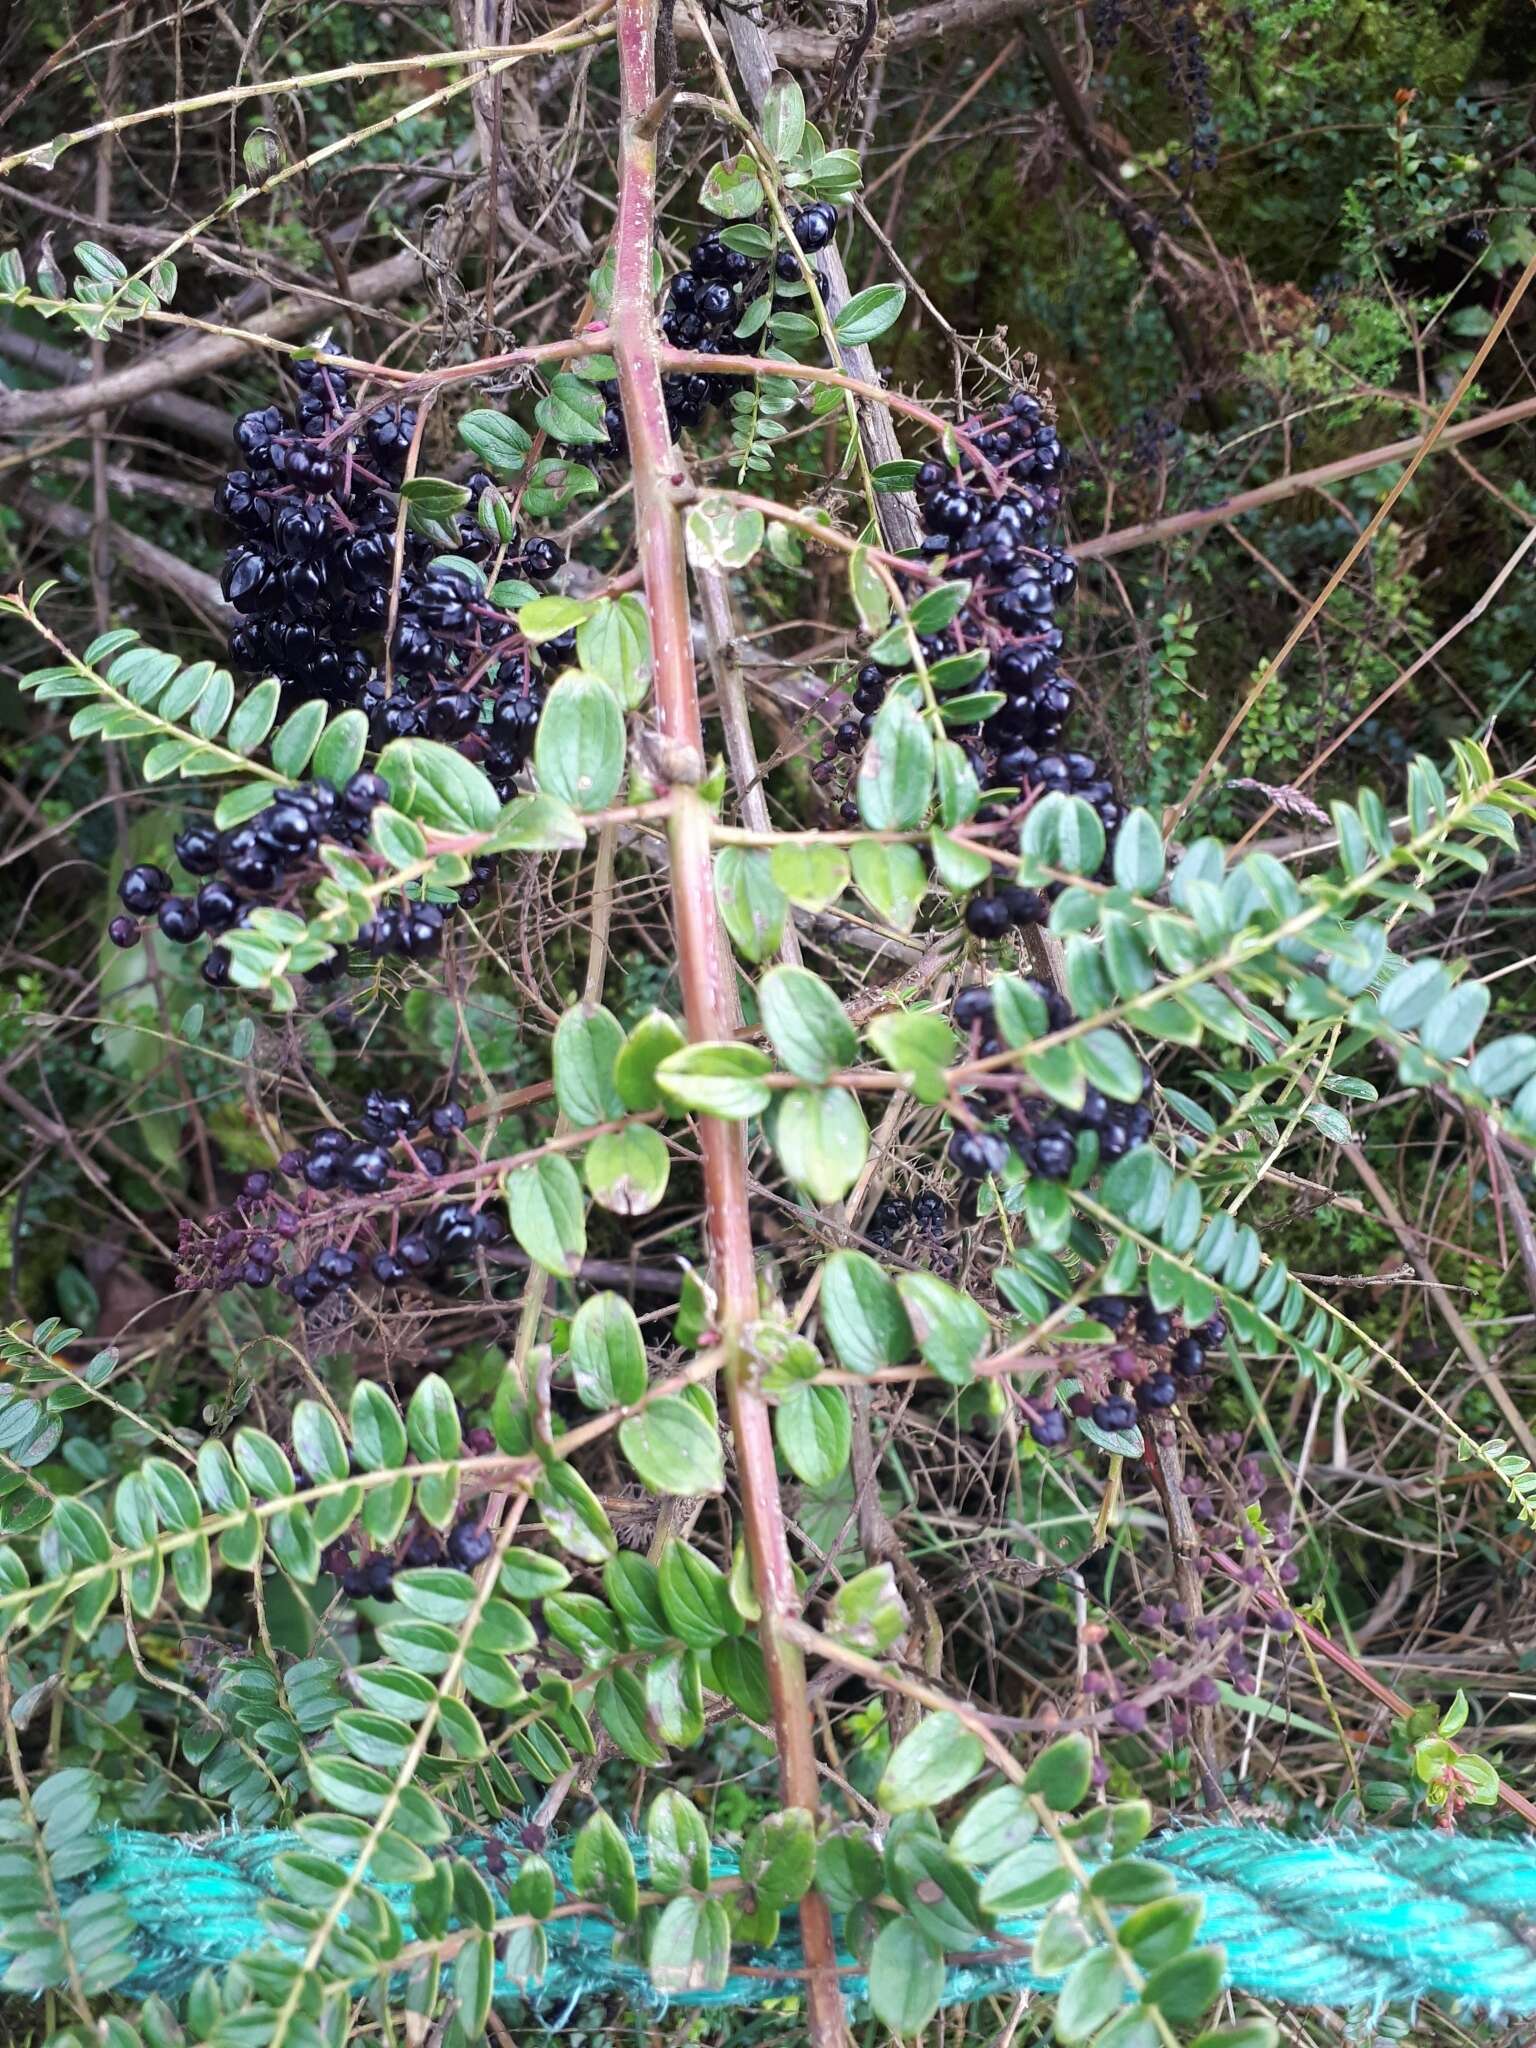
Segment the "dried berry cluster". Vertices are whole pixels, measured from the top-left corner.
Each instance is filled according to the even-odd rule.
[[[1163,1647],[1146,1674],[1183,1708],[1215,1705],[1220,1697],[1218,1672],[1237,1693],[1253,1694],[1257,1683],[1245,1644],[1269,1632],[1283,1637],[1293,1632],[1296,1617],[1271,1599],[1242,1602],[1219,1615],[1192,1615],[1182,1599],[1147,1602],[1134,1618],[1138,1627],[1162,1638]],[[1265,1530],[1244,1515],[1229,1534],[1243,1552],[1243,1564],[1222,1574],[1253,1593],[1295,1584],[1301,1574],[1293,1556],[1294,1534],[1290,1514],[1280,1511]],[[1240,1432],[1217,1432],[1206,1436],[1208,1469],[1219,1471],[1227,1460],[1239,1500],[1260,1498],[1267,1479],[1261,1461],[1249,1454],[1232,1466],[1243,1440]],[[1126,1696],[1114,1675],[1102,1670],[1086,1677],[1084,1691],[1111,1703],[1111,1718],[1125,1732],[1143,1732],[1148,1719]],[[1182,1482],[1196,1520],[1209,1527],[1224,1520],[1215,1504],[1209,1479],[1192,1469]],[[1179,1741],[1190,1731],[1187,1713],[1177,1704],[1168,1722],[1168,1735]],[[1202,1552],[1194,1564],[1202,1579],[1214,1570],[1211,1552]],[[1188,1666],[1192,1661],[1204,1666],[1191,1675]]]
[[[879,1249],[890,1249],[910,1231],[915,1230],[922,1239],[935,1243],[943,1239],[952,1213],[943,1197],[931,1189],[924,1189],[910,1199],[896,1194],[887,1194],[880,1200],[871,1216],[865,1233],[869,1241]]]
[[[196,1288],[276,1285],[302,1309],[311,1310],[369,1276],[386,1289],[435,1280],[506,1238],[507,1227],[499,1205],[483,1206],[474,1197],[431,1203],[430,1185],[447,1173],[467,1119],[463,1107],[451,1098],[426,1111],[405,1095],[372,1088],[365,1097],[356,1135],[332,1126],[278,1158],[273,1169],[248,1175],[236,1204],[201,1227],[183,1224],[179,1261],[184,1285]],[[386,1213],[371,1217],[365,1204],[388,1197]],[[280,1272],[282,1246],[294,1246],[294,1260]]]

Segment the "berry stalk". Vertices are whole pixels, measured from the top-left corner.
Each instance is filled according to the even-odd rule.
[[[655,702],[662,738],[673,759],[674,803],[669,832],[673,912],[686,1020],[691,1037],[709,1041],[732,1035],[724,1004],[730,973],[715,916],[709,814],[689,782],[703,776],[703,740],[678,492],[686,479],[668,425],[650,271],[656,224],[656,0],[620,0],[617,17],[621,88],[622,158],[611,335],[631,459],[638,551],[651,630]],[[817,1812],[818,1785],[803,1656],[787,1632],[799,1609],[784,1526],[769,1412],[754,1386],[743,1334],[758,1312],[742,1135],[732,1123],[699,1117],[706,1224],[747,1542],[762,1613],[761,1632],[785,1804]],[[812,1891],[801,1904],[801,1927],[808,1973],[808,2034],[813,2048],[841,2048],[847,2036],[826,1904]]]

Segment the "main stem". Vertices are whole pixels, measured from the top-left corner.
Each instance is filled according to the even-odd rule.
[[[610,328],[631,456],[638,550],[651,631],[655,700],[661,733],[670,748],[676,785],[703,774],[703,743],[681,520],[675,492],[686,482],[667,424],[651,274],[656,198],[656,0],[619,0],[617,19],[621,85],[622,162]],[[785,1533],[768,1409],[755,1386],[743,1335],[758,1313],[743,1138],[737,1126],[705,1115],[699,1119],[708,1240],[745,1530],[762,1617],[760,1633],[771,1697],[784,1803],[817,1812],[818,1785],[803,1657],[789,1630],[799,1619],[799,1605]],[[724,954],[714,906],[709,814],[691,787],[677,786],[669,829],[673,912],[686,1020],[693,1039],[717,1040],[731,1035],[725,1003],[732,965]],[[824,1902],[813,1891],[801,1904],[800,1925],[808,1977],[808,2031],[812,2048],[842,2048],[847,2038],[830,1919]]]

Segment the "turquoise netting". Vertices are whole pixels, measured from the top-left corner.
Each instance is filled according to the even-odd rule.
[[[1414,1828],[1299,1841],[1253,1826],[1215,1826],[1165,1834],[1141,1852],[1176,1872],[1181,1890],[1199,1894],[1206,1908],[1200,1938],[1224,1945],[1231,1986],[1280,2003],[1348,2008],[1456,2001],[1497,2016],[1536,2015],[1536,1843],[1522,1837],[1480,1839]],[[177,1992],[204,1966],[224,1966],[244,1951],[273,1944],[259,1908],[277,1889],[272,1862],[297,1839],[285,1832],[230,1833],[192,1840],[118,1829],[109,1833],[110,1853],[88,1882],[121,1891],[137,1924],[140,1959],[127,1993]],[[754,1974],[735,1974],[722,1990],[661,2001],[640,1962],[624,1953],[609,1924],[593,1913],[549,1922],[549,1968],[539,1985],[524,1992],[503,1980],[502,1991],[552,2013],[589,1994],[611,1993],[642,2010],[664,2003],[749,2007],[794,1990],[800,1955],[790,1915],[775,1947],[738,1957]],[[985,1947],[950,1971],[946,1997],[959,2003],[999,1989],[1047,1988],[1016,1955]],[[847,1958],[844,1989],[856,2001],[866,1987]],[[562,1884],[569,1872],[558,1844],[546,1853]],[[486,1842],[480,1837],[459,1846],[483,1867]],[[1035,1923],[1018,1920],[1002,1931],[1027,1940]],[[383,1888],[403,1913],[410,1895]],[[717,1853],[716,1874],[730,1874],[734,1862]],[[520,1854],[509,1832],[510,1862]]]

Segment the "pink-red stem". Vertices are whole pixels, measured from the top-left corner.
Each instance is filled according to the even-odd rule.
[[[1308,1621],[1292,1612],[1291,1621],[1313,1652],[1338,1669],[1397,1718],[1406,1721],[1412,1707],[1342,1647]],[[1218,1555],[1211,1560],[1218,1571],[1247,1590],[1269,1613],[1287,1612],[1280,1597],[1267,1587],[1248,1588],[1239,1569]],[[1536,1805],[1500,1777],[1497,1800],[1532,1826],[1536,1826]]]
[[[702,733],[681,517],[675,494],[686,481],[670,435],[663,396],[660,339],[654,312],[650,263],[655,243],[655,0],[619,0],[617,19],[621,85],[622,159],[610,343],[617,370],[631,456],[638,551],[651,630],[655,702],[662,738],[669,746],[676,786],[669,828],[673,913],[686,1021],[693,1039],[718,1040],[731,1035],[725,1000],[729,972],[714,908],[709,815],[685,779],[703,775]],[[818,1781],[802,1654],[785,1629],[800,1613],[781,1507],[769,1412],[755,1386],[742,1335],[759,1313],[743,1140],[738,1126],[706,1116],[699,1119],[708,1239],[745,1531],[762,1618],[760,1634],[771,1696],[782,1791],[786,1804],[817,1813]],[[841,2048],[847,2038],[830,1919],[824,1903],[813,1891],[801,1904],[800,1925],[807,1968],[808,2035],[813,2048]]]

